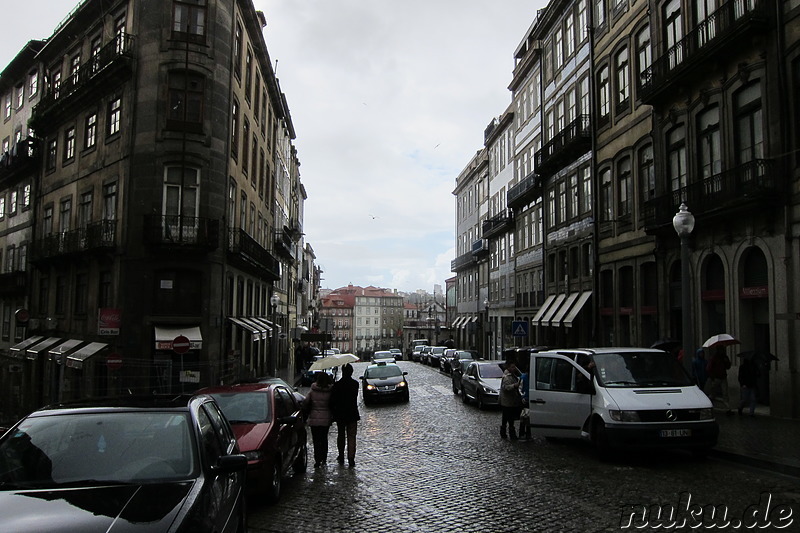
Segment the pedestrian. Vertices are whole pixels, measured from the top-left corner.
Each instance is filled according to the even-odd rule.
[[[719,406],[726,411],[726,415],[731,415],[732,411],[730,408],[727,375],[727,371],[731,366],[730,360],[726,354],[724,346],[717,346],[714,350],[707,364],[706,371],[708,377],[705,391],[707,395],[713,402],[716,400]]]
[[[328,434],[332,421],[330,404],[331,396],[331,376],[326,372],[316,372],[315,380],[303,403],[304,412],[308,412],[307,424],[311,429],[315,463],[315,468],[327,462],[328,446]]]
[[[501,438],[507,438],[506,427],[508,427],[508,436],[512,439],[518,439],[515,427],[515,421],[519,419],[522,407],[522,398],[520,392],[520,373],[515,363],[507,360],[501,383],[501,389],[499,393],[499,402],[501,407],[502,413],[501,427],[500,432]]]
[[[740,401],[738,409],[738,413],[741,417],[744,406],[749,406],[749,413],[751,417],[755,416],[755,412],[757,391],[757,384],[760,373],[759,367],[754,357],[750,357],[743,360],[739,368],[738,375],[738,379],[740,386]]]
[[[708,362],[705,357],[705,350],[702,348],[698,348],[692,361],[692,374],[695,381],[700,390],[705,390],[707,379],[707,364]]]
[[[520,415],[519,437],[527,440],[531,439],[530,417],[529,404],[529,373],[527,369],[523,368],[520,378],[520,390],[522,401],[522,409]]]
[[[355,466],[357,424],[360,419],[357,403],[359,387],[359,382],[352,378],[353,368],[351,364],[347,363],[342,368],[342,377],[333,384],[331,395],[331,407],[333,420],[337,423],[338,434],[337,439],[338,455],[337,460],[339,464],[344,464],[346,446],[348,463],[350,467]]]

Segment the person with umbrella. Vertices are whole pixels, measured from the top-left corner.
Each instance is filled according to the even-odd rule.
[[[338,455],[337,460],[339,464],[344,464],[346,443],[347,458],[350,467],[355,466],[357,424],[360,419],[357,402],[359,389],[359,382],[352,378],[353,368],[349,362],[342,366],[342,377],[332,386],[331,405],[333,419],[337,424],[338,430],[337,441]]]
[[[722,409],[726,410],[727,415],[733,414],[730,408],[727,375],[727,371],[731,366],[731,362],[725,352],[725,347],[722,345],[716,345],[713,349],[711,357],[706,368],[708,380],[705,392],[712,401],[717,401]]]
[[[317,372],[309,393],[305,398],[303,404],[303,410],[308,413],[307,423],[311,430],[314,452],[315,468],[327,462],[328,448],[328,435],[332,420],[330,405],[332,378],[325,372]]]

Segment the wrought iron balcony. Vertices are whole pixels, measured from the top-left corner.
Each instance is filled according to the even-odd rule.
[[[34,107],[30,123],[34,130],[40,133],[48,129],[48,125],[57,115],[70,113],[70,104],[75,101],[77,96],[86,96],[110,81],[119,84],[122,75],[132,72],[135,55],[135,39],[133,35],[123,34],[117,36],[103,47],[100,51],[79,67],[75,73],[67,77],[56,87],[52,88],[40,98],[39,103]]]
[[[144,221],[144,239],[149,245],[171,248],[175,247],[187,250],[210,251],[219,248],[219,220],[199,217],[191,217],[179,215],[146,215]]]
[[[46,235],[34,241],[32,249],[32,261],[40,261],[62,256],[75,254],[113,250],[116,245],[116,220],[105,220],[89,224],[85,227],[76,230]]]
[[[508,209],[483,222],[482,227],[482,238],[486,240],[514,229],[514,221],[513,210]]]
[[[471,251],[464,254],[451,261],[451,272],[458,272],[469,268],[475,266],[477,262],[476,258]]]
[[[280,264],[273,254],[262,246],[254,239],[243,230],[238,228],[229,229],[227,248],[228,258],[231,263],[238,266],[262,275],[268,279],[275,281],[280,280]]]
[[[736,49],[741,46],[743,36],[755,31],[761,31],[768,26],[767,0],[730,0],[722,5],[661,56],[654,60],[652,65],[644,72],[639,94],[643,103],[652,104],[673,93],[676,85],[685,80],[706,61],[718,58],[727,49]]]
[[[485,239],[480,239],[473,242],[472,247],[472,254],[477,258],[483,257],[489,254],[490,250],[488,241]]]
[[[288,228],[284,228],[283,230],[276,232],[274,242],[274,249],[276,254],[290,261],[294,261],[293,249],[294,241]]]
[[[520,207],[541,197],[542,191],[542,179],[536,173],[532,172],[520,182],[508,189],[507,196],[507,208],[513,208]]]
[[[39,143],[37,139],[30,138],[21,139],[9,152],[0,153],[0,180],[13,177],[27,171],[32,170],[35,166],[39,150]]]
[[[592,136],[590,115],[580,115],[558,133],[535,154],[535,170],[541,176],[550,176],[591,149]]]
[[[699,218],[712,219],[718,216],[727,220],[733,214],[755,209],[768,209],[780,204],[783,192],[779,186],[777,166],[775,161],[758,159],[691,184],[686,187],[654,198],[646,202],[642,210],[646,233],[653,234],[672,230],[672,220],[681,202],[685,202],[693,214]]]

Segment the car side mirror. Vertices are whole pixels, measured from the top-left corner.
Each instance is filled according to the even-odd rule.
[[[361,378],[359,379],[364,380],[365,378],[365,376],[363,375],[359,377]]]
[[[278,424],[283,425],[292,425],[296,423],[297,423],[300,418],[298,416],[294,415],[289,415],[287,416],[281,417],[277,419]]]
[[[212,470],[222,473],[229,473],[246,469],[248,461],[245,455],[241,454],[235,454],[233,455],[226,455],[219,457],[218,461],[216,466],[212,467]]]
[[[403,373],[404,377],[406,375],[408,375],[408,373],[409,372],[405,371]]]

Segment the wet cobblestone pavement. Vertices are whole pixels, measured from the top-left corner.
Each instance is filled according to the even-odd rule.
[[[401,361],[400,365],[409,372],[411,402],[365,407],[362,402],[355,468],[336,463],[335,425],[331,432],[328,465],[285,479],[281,500],[272,506],[251,500],[248,525],[251,532],[535,532],[542,531],[575,532],[632,530],[741,531],[750,523],[771,525],[761,531],[779,530],[775,526],[789,524],[783,531],[800,531],[800,486],[798,479],[715,459],[698,459],[683,451],[630,454],[605,462],[598,460],[588,445],[579,442],[509,441],[499,438],[499,410],[480,411],[473,404],[465,405],[452,391],[450,377],[420,363]],[[706,522],[697,522],[688,511],[688,497],[695,511],[703,506]],[[667,521],[669,506],[677,508],[674,522]],[[356,363],[354,376],[361,376],[366,363]],[[717,506],[715,519],[708,521],[709,505]],[[633,512],[636,518],[629,528],[624,528]],[[662,509],[662,522],[652,513]],[[780,513],[787,509],[793,514],[788,518]],[[681,519],[688,519],[686,527],[680,528]],[[766,495],[772,496],[767,511]]]

